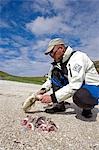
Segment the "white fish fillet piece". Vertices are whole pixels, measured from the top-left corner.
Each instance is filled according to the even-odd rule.
[[[31,109],[31,106],[35,107],[33,106],[35,106],[35,102],[41,98],[41,95],[33,94],[27,98],[23,104],[23,106],[22,107],[25,112],[26,112]]]

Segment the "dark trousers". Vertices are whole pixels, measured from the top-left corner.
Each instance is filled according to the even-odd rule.
[[[91,109],[96,105],[98,104],[99,92],[99,86],[97,86],[91,85],[93,86],[87,85],[83,85],[80,89],[76,91],[73,97],[73,102],[79,107],[85,109]],[[65,78],[59,69],[55,68],[54,67],[54,71],[53,69],[51,80],[52,78],[52,87],[54,95],[55,98],[55,91],[56,91],[63,87],[63,86],[67,86],[65,85],[69,83],[68,82],[67,78]],[[54,104],[57,100],[56,98],[56,101],[54,97],[53,102]]]
[[[75,92],[74,96],[73,97],[73,102],[78,106],[81,108],[86,109],[91,109],[96,105],[98,105],[99,91],[99,86],[89,85],[83,85],[85,86],[81,86],[83,87],[81,88]]]

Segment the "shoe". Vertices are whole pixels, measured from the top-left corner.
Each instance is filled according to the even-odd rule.
[[[67,109],[65,109],[65,105],[64,102],[59,102],[61,103],[55,103],[53,107],[48,109],[45,109],[45,112],[48,113],[53,113],[51,114],[58,112],[63,112]]]
[[[82,117],[83,116],[86,118],[91,118],[92,117],[92,113],[90,108],[89,110],[83,109],[82,113]]]

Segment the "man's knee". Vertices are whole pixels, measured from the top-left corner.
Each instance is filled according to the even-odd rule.
[[[81,108],[91,108],[95,106],[96,104],[96,99],[93,97],[92,96],[89,91],[83,88],[80,88],[80,89],[76,91],[73,97],[73,101],[75,104]]]

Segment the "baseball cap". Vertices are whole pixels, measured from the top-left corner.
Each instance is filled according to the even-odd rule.
[[[55,46],[60,44],[64,44],[65,45],[64,41],[60,38],[57,38],[53,39],[49,42],[47,50],[45,51],[45,55],[49,54],[54,47]]]

